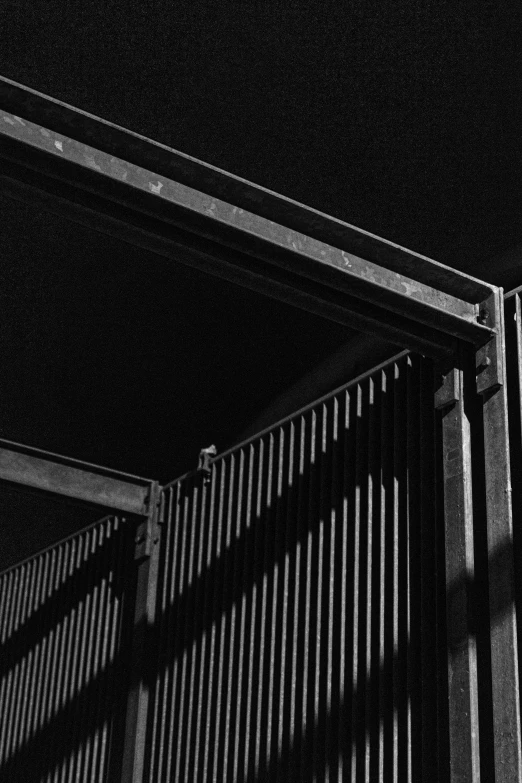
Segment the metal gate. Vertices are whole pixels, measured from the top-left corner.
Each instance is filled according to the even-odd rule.
[[[446,761],[443,684],[445,670],[443,548],[437,534],[437,496],[432,362],[419,357],[404,354],[216,459],[208,470],[189,474],[165,488],[165,527],[158,582],[159,643],[154,694],[147,739],[146,781],[384,780],[397,781],[437,779],[437,767]]]

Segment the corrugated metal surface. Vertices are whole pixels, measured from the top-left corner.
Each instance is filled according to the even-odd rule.
[[[435,634],[444,624],[444,607],[434,574],[444,555],[437,540],[432,365],[428,360],[404,355],[213,461],[209,483],[201,473],[186,476],[165,489],[167,515],[159,578],[159,656],[148,742],[148,781],[344,780],[405,782],[437,779],[437,759],[443,757],[444,732],[439,730],[437,713],[444,715],[436,684],[445,678],[444,642]]]
[[[124,615],[125,584],[133,556],[132,525],[121,518],[111,516],[12,568],[0,575],[0,637],[2,648],[0,666],[0,779],[11,782],[68,781],[97,783],[111,779],[109,754],[121,721],[120,693],[125,683],[125,658],[122,654],[122,622]]]

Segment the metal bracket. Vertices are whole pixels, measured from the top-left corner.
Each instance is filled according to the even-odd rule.
[[[202,473],[204,477],[204,483],[210,482],[211,472],[210,460],[217,455],[217,449],[215,444],[201,450],[199,454],[198,469],[197,467],[198,472]]]
[[[480,305],[478,322],[495,330],[495,335],[484,345],[477,349],[476,356],[477,392],[481,394],[503,385],[504,368],[503,333],[503,289],[497,289]]]
[[[441,409],[457,402],[460,398],[460,390],[459,375],[457,369],[453,366],[449,367],[445,366],[440,366],[441,380],[440,385],[435,391],[435,409]]]
[[[136,526],[134,560],[139,561],[150,557],[153,547],[159,543],[159,533],[161,494],[159,484],[155,482],[151,485],[150,494],[148,501],[148,512],[147,516],[141,519]]]

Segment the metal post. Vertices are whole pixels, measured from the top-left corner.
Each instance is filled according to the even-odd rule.
[[[472,591],[474,572],[470,429],[464,410],[463,369],[452,368],[445,374],[442,386],[436,394],[435,405],[442,410],[443,464],[447,605],[449,726],[450,740],[450,783],[478,783],[480,776],[478,697],[476,641],[471,629]]]
[[[158,574],[160,539],[159,511],[160,487],[156,481],[152,486],[148,515],[137,524],[135,543],[135,559],[137,563],[137,574],[133,640],[130,653],[131,663],[123,755],[121,783],[141,783],[144,779],[147,721],[150,693],[150,680],[147,663],[150,658],[150,644],[153,637],[156,605],[156,589]]]
[[[504,318],[502,288],[488,300],[484,316],[485,323],[496,328],[496,337],[477,353],[477,389],[483,396],[483,409],[489,581],[490,625],[495,775],[495,783],[522,783],[521,728],[520,719],[517,633],[513,544],[513,532],[508,427],[507,391],[504,360],[505,352]]]

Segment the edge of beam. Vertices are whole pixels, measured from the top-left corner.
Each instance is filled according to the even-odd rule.
[[[260,216],[364,258],[390,270],[398,272],[450,295],[463,296],[473,304],[484,300],[492,290],[486,283],[340,220],[161,144],[6,78],[0,76],[0,105],[6,110],[64,135],[172,179],[178,182],[224,200],[237,207],[252,211]]]
[[[129,513],[144,515],[148,513],[151,488],[153,481],[73,459],[2,439],[0,439],[0,480],[90,503],[105,508],[110,508]]]

